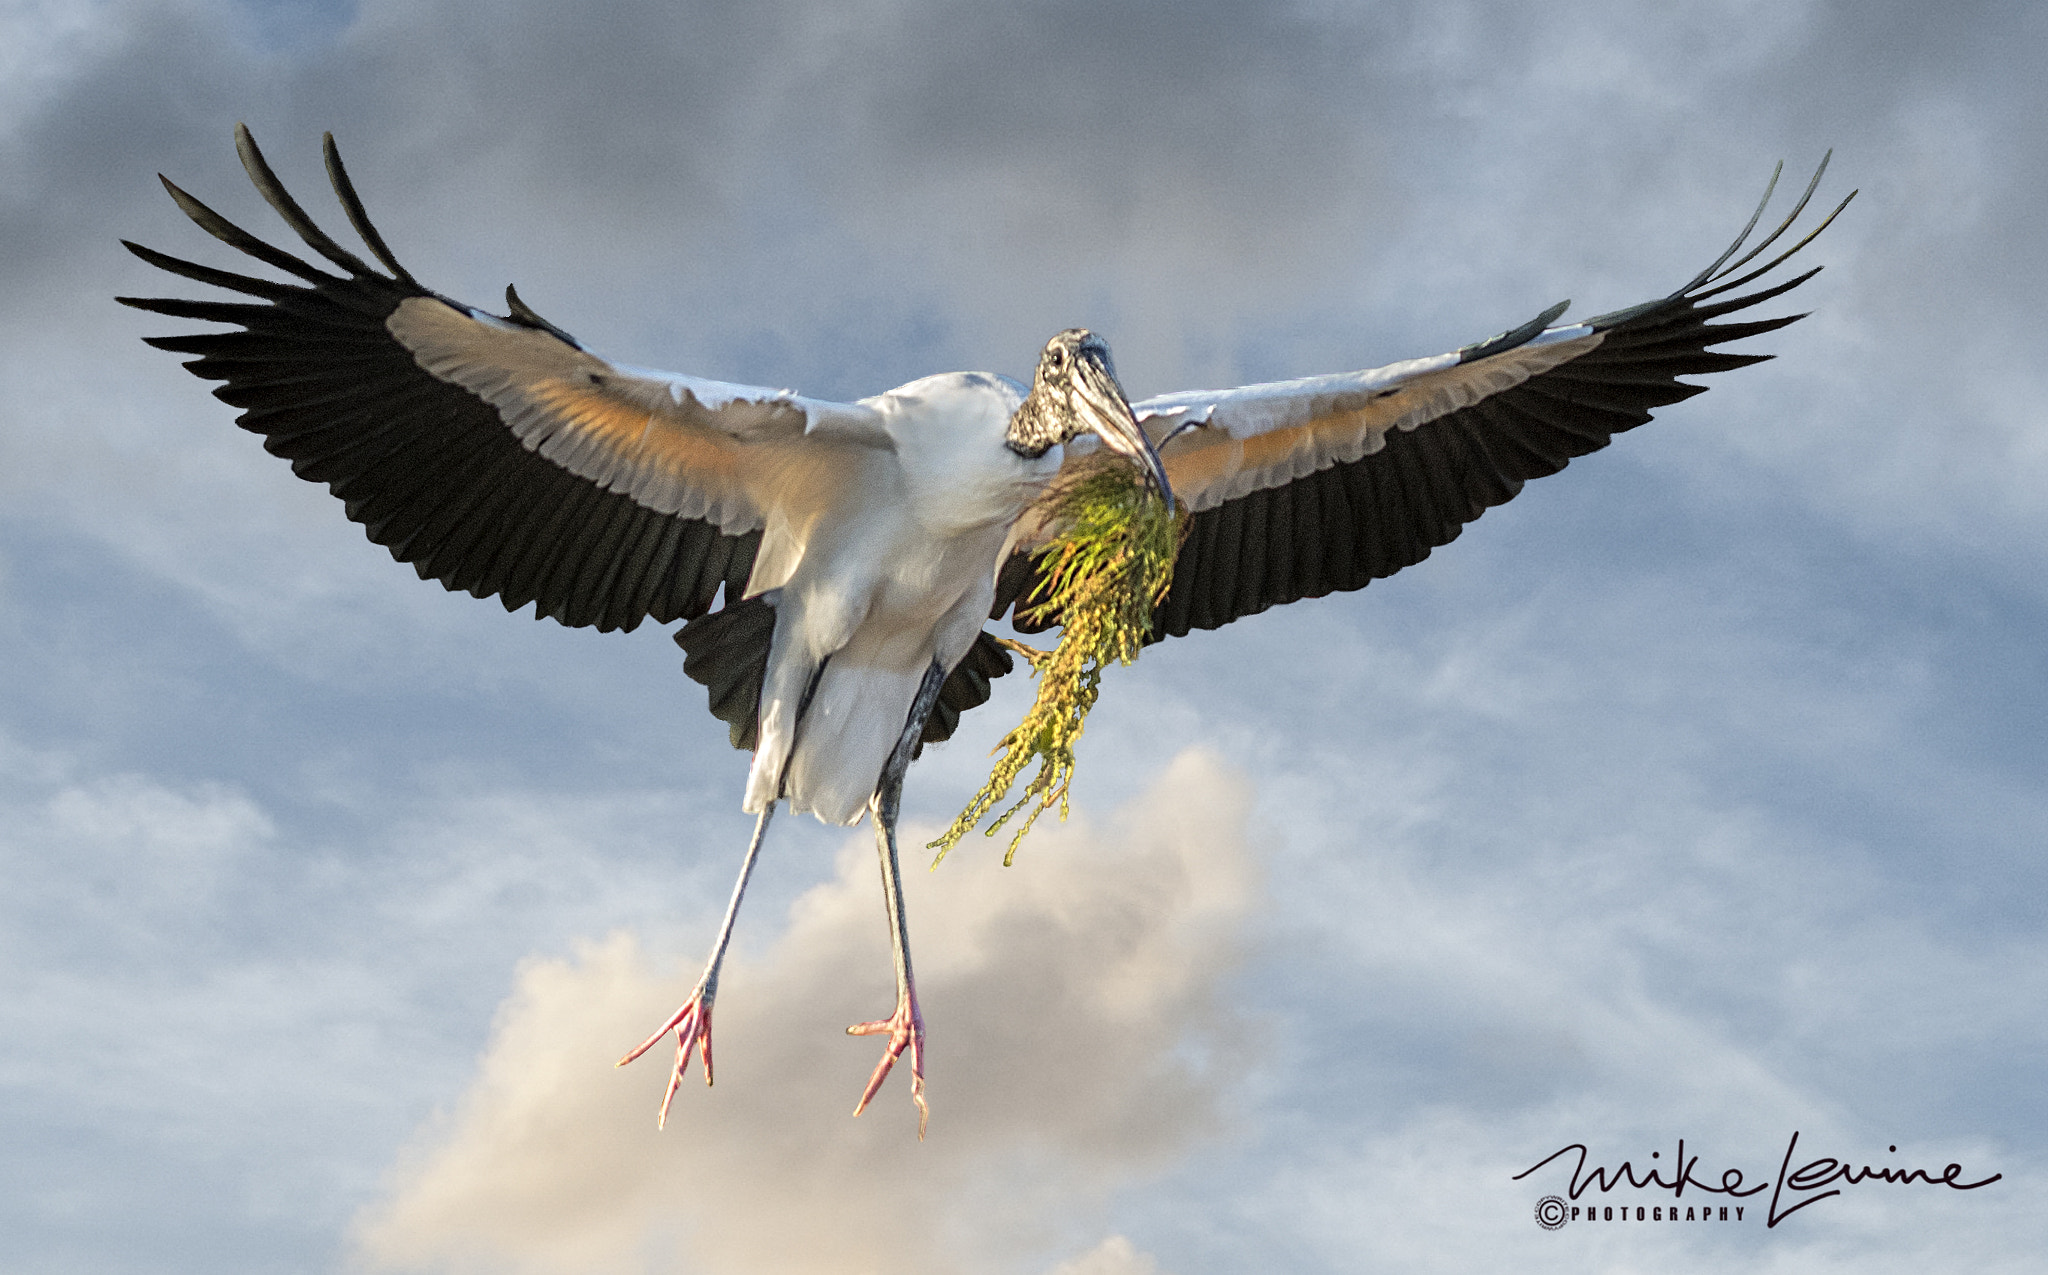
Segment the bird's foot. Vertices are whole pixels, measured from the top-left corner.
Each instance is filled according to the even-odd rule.
[[[896,1012],[890,1019],[872,1021],[849,1026],[848,1035],[888,1034],[889,1039],[883,1055],[872,1075],[854,1113],[858,1117],[881,1087],[899,1057],[908,1049],[911,1069],[912,1098],[919,1111],[919,1137],[923,1139],[929,1112],[924,1093],[924,1079],[921,1053],[925,1030],[914,996],[900,997]]]
[[[616,1066],[625,1066],[646,1052],[672,1031],[676,1032],[677,1048],[673,1068],[658,1117],[657,1128],[664,1128],[671,1103],[684,1077],[694,1049],[700,1044],[706,1085],[711,1085],[713,1077],[711,1027],[712,993],[701,983],[680,1009],[648,1038],[619,1061]]]

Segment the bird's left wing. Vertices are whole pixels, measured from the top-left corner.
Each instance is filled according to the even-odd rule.
[[[165,180],[177,205],[208,234],[303,283],[281,283],[220,270],[127,243],[141,259],[177,275],[256,298],[258,303],[122,298],[125,304],[171,316],[233,325],[234,331],[146,339],[154,346],[197,356],[186,366],[199,377],[226,382],[214,392],[304,478],[326,483],[372,540],[450,589],[500,597],[509,611],[527,604],[565,624],[630,629],[650,615],[660,622],[702,615],[723,585],[730,600],[747,580],[767,515],[779,501],[800,501],[859,450],[893,446],[872,409],[773,390],[629,368],[595,356],[507,291],[508,316],[494,316],[427,290],[400,266],[366,216],[329,136],[325,158],[337,198],[383,272],[367,264],[319,229],[280,184],[245,128],[237,127],[237,147],[253,184],[306,244],[344,273],[333,275],[261,241]]]
[[[1799,315],[1730,324],[1708,321],[1777,296],[1810,278],[1817,269],[1745,295],[1723,297],[1772,271],[1826,227],[1848,199],[1785,253],[1740,277],[1728,278],[1784,235],[1807,205],[1826,167],[1825,159],[1795,209],[1773,233],[1731,265],[1764,209],[1714,264],[1667,297],[1571,326],[1549,327],[1566,309],[1561,303],[1519,327],[1446,354],[1363,371],[1215,391],[1162,395],[1132,405],[1159,452],[1175,495],[1193,515],[1168,596],[1155,612],[1152,640],[1215,627],[1282,603],[1357,588],[1420,561],[1486,510],[1517,495],[1526,479],[1549,474],[1650,418],[1651,410],[1703,391],[1677,378],[1763,362],[1767,355],[1717,353],[1708,347],[1781,328]],[[1015,623],[1026,632],[1052,627],[1058,617],[1026,617],[1040,578],[1034,554],[1051,532],[1043,518],[1026,514],[999,576],[995,616],[1016,606]]]

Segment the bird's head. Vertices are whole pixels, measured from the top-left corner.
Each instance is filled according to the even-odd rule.
[[[1007,436],[1008,445],[1020,454],[1034,457],[1089,430],[1098,435],[1107,447],[1134,461],[1171,508],[1173,498],[1164,468],[1148,438],[1139,426],[1117,378],[1107,343],[1090,331],[1077,328],[1061,332],[1046,343],[1030,391],[1011,419]]]

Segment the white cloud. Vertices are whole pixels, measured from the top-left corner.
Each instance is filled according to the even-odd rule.
[[[1239,1023],[1225,990],[1259,888],[1244,832],[1247,788],[1206,753],[1186,753],[1145,796],[1099,830],[1083,819],[1038,830],[1008,871],[982,846],[960,851],[937,873],[912,872],[906,890],[928,1034],[931,1134],[921,1145],[900,1073],[858,1123],[847,1117],[877,1050],[839,1034],[845,1023],[876,1015],[892,996],[872,851],[862,838],[840,854],[836,878],[799,898],[784,932],[759,956],[737,955],[723,980],[715,1018],[719,1085],[682,1091],[665,1134],[652,1126],[665,1074],[662,1049],[624,1073],[610,1062],[689,989],[696,969],[655,970],[625,933],[586,946],[575,959],[526,962],[469,1090],[453,1113],[427,1129],[394,1175],[391,1198],[363,1220],[362,1253],[380,1268],[542,1273],[605,1270],[947,1271],[1012,1268],[1017,1253],[1054,1253],[1086,1241],[1116,1191],[1162,1168],[1218,1129],[1217,1087],[1242,1059],[1207,1061]],[[1111,1236],[1064,1271],[1100,1273],[1157,1270],[1126,1241]]]
[[[1152,1257],[1137,1250],[1125,1236],[1113,1235],[1088,1252],[1061,1264],[1052,1271],[1050,1275],[1161,1275],[1159,1264]]]

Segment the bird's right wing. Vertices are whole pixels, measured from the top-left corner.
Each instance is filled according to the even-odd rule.
[[[509,611],[535,601],[537,614],[606,630],[702,615],[723,586],[733,599],[748,578],[764,524],[777,503],[810,500],[857,451],[892,446],[871,408],[613,364],[589,352],[506,290],[509,316],[493,316],[425,289],[397,262],[365,214],[329,136],[325,143],[329,177],[349,219],[385,271],[378,271],[328,237],[285,191],[244,128],[237,126],[237,147],[253,184],[307,245],[346,273],[331,274],[255,238],[165,180],[178,207],[213,237],[305,283],[282,283],[230,273],[127,243],[141,259],[175,274],[257,298],[260,303],[121,298],[124,304],[171,316],[234,325],[224,332],[147,339],[157,347],[198,356],[185,366],[201,378],[223,381],[215,396],[245,410],[238,420],[305,478],[326,483],[373,541],[449,589],[499,597]]]
[[[1739,368],[1769,356],[1717,352],[1713,346],[1781,328],[1799,315],[1730,323],[1709,322],[1780,295],[1811,277],[1813,270],[1749,293],[1726,296],[1768,274],[1821,233],[1848,199],[1791,247],[1764,265],[1730,279],[1789,230],[1805,208],[1826,169],[1826,161],[1783,224],[1731,265],[1763,213],[1762,203],[1732,247],[1684,286],[1665,297],[1569,326],[1548,327],[1566,308],[1556,305],[1522,326],[1455,351],[1369,370],[1229,389],[1157,396],[1132,405],[1159,452],[1175,496],[1193,514],[1168,595],[1155,612],[1151,640],[1212,628],[1293,600],[1359,588],[1420,561],[1488,509],[1513,497],[1528,479],[1552,473],[1651,418],[1651,411],[1704,390],[1678,378]],[[1013,608],[1016,627],[1030,633],[1059,623],[1028,605],[1045,587],[1038,554],[1055,529],[1042,506],[1020,520],[998,578],[995,616]]]

